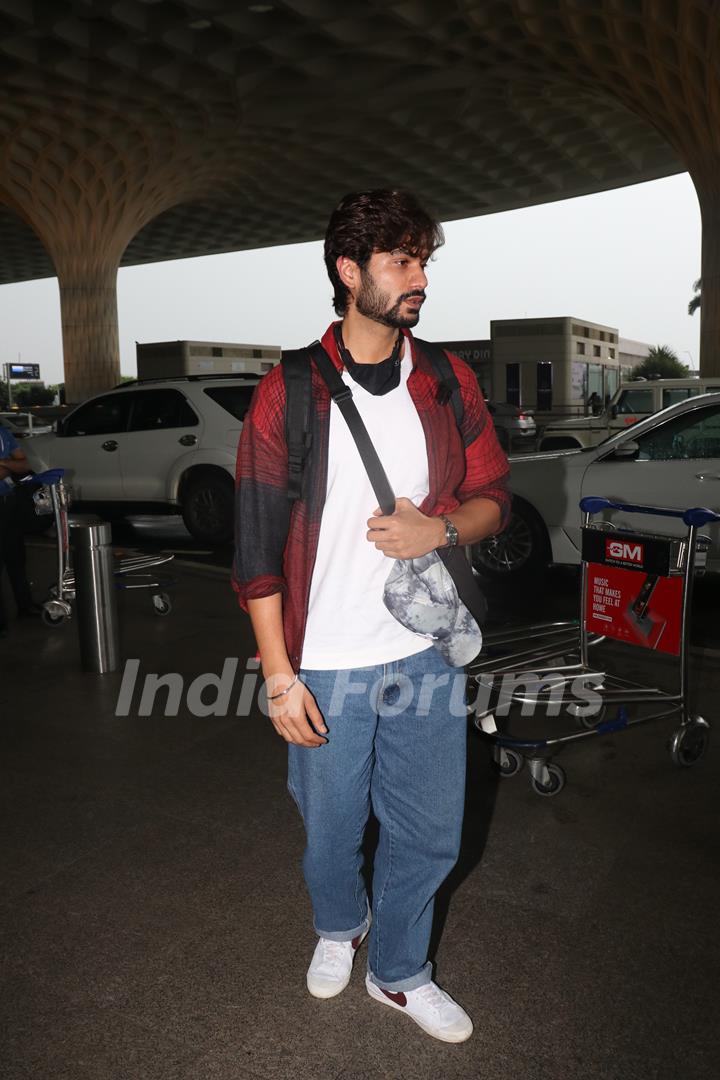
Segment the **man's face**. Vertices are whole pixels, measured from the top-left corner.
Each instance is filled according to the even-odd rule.
[[[392,328],[413,327],[418,323],[427,285],[426,268],[427,258],[410,255],[400,248],[392,252],[374,252],[367,266],[360,270],[361,283],[354,298],[357,311],[366,317]]]

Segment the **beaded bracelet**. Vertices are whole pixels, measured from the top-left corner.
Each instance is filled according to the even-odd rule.
[[[292,681],[288,685],[285,689],[273,695],[269,695],[267,699],[269,701],[273,701],[278,699],[288,693],[291,688],[297,683],[299,678],[299,674],[296,674]]]

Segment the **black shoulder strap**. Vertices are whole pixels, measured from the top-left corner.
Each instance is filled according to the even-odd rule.
[[[322,346],[316,342],[310,348],[311,355],[333,399],[340,409],[354,439],[383,514],[392,514],[395,509],[395,496],[384,469],[362,419],[352,399],[352,390],[343,380],[339,372]]]
[[[302,497],[305,464],[311,448],[312,438],[312,384],[311,359],[315,361],[317,367],[333,398],[341,410],[356,443],[383,513],[390,514],[394,511],[395,497],[384,470],[352,398],[352,389],[346,385],[321,344],[317,341],[305,348],[283,351],[281,362],[286,391],[285,432],[288,449],[288,497],[292,502]],[[416,344],[430,361],[438,379],[438,399],[442,405],[451,402],[459,430],[464,419],[464,408],[459,383],[445,350],[438,344],[415,338]]]
[[[286,392],[285,432],[288,449],[288,498],[292,501],[302,498],[303,480],[305,463],[311,448],[312,438],[312,395],[311,356],[309,347],[293,350],[283,350],[281,362]]]
[[[436,343],[414,338],[415,343],[430,361],[440,384],[438,390],[438,399],[442,405],[449,401],[452,405],[457,426],[461,431],[464,418],[464,406],[459,383],[446,352],[441,346]]]

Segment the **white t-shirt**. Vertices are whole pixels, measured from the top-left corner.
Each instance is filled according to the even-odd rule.
[[[331,402],[327,489],[311,586],[301,666],[309,670],[347,669],[389,663],[428,649],[428,639],[404,628],[387,610],[382,599],[384,584],[394,562],[366,538],[367,523],[378,503],[352,435],[336,403]],[[420,506],[429,491],[427,447],[421,421],[406,386],[412,368],[411,351],[406,338],[399,386],[383,396],[372,395],[355,382],[345,370],[342,379],[351,387],[354,400],[397,497],[407,497]]]

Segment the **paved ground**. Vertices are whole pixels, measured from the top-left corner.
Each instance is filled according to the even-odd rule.
[[[715,926],[720,890],[719,738],[694,770],[673,769],[664,744],[674,725],[667,721],[570,745],[560,759],[568,774],[568,787],[554,800],[534,796],[524,775],[498,782],[484,746],[472,732],[463,856],[440,900],[433,949],[438,979],[464,1004],[475,1020],[475,1037],[460,1047],[445,1047],[367,997],[359,969],[346,993],[324,1004],[307,996],[303,977],[314,943],[299,865],[304,833],[284,785],[285,749],[262,716],[234,717],[238,678],[229,715],[196,717],[184,695],[176,716],[165,716],[159,698],[150,716],[138,715],[139,691],[127,716],[115,715],[122,674],[95,676],[80,672],[74,625],[51,631],[24,621],[3,642],[1,790],[5,839],[0,888],[4,1031],[0,1072],[9,1080],[395,1080],[405,1079],[698,1080],[717,1076],[718,947]],[[186,692],[194,676],[220,671],[225,657],[238,657],[242,671],[251,648],[247,622],[238,612],[221,569],[182,566],[171,617],[155,618],[143,593],[121,596],[122,654],[140,660],[139,674],[182,672]],[[492,620],[571,608],[577,593],[574,574],[552,574],[529,596],[490,595]],[[720,678],[709,612],[717,610],[717,591],[707,587],[698,599],[708,610],[692,672],[698,708],[715,720]],[[47,550],[31,549],[36,581],[48,578]],[[629,674],[644,677],[638,652],[625,661]],[[671,676],[667,662],[652,669],[652,679]]]

